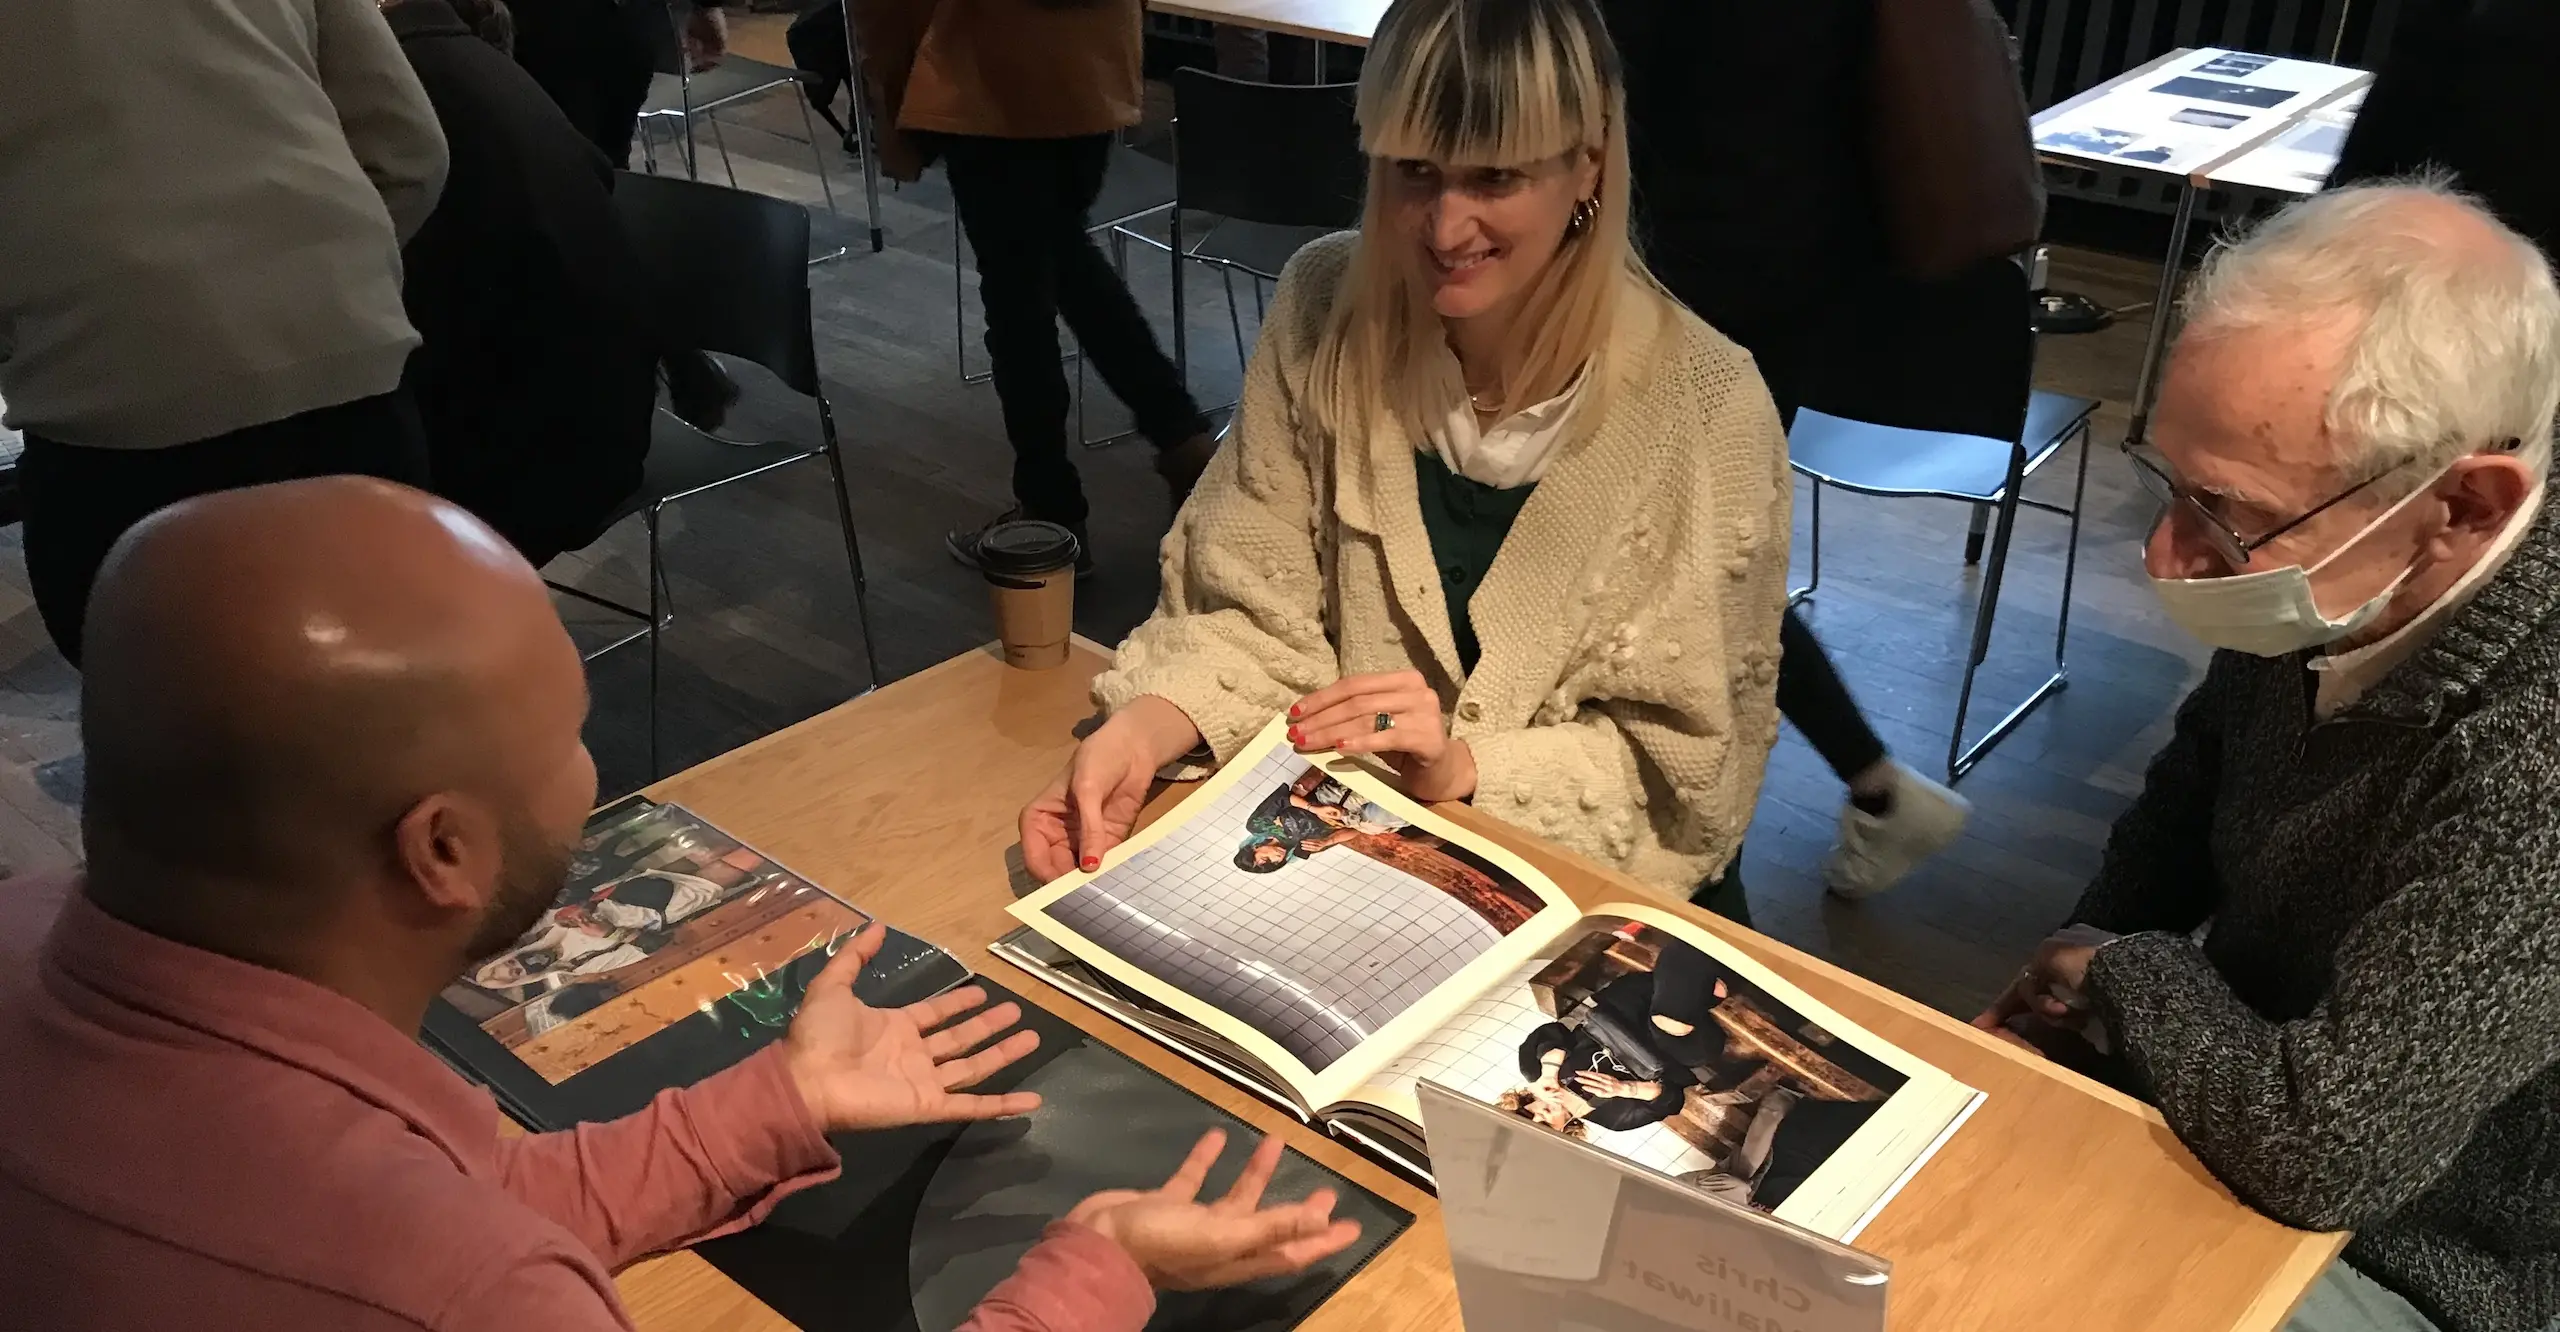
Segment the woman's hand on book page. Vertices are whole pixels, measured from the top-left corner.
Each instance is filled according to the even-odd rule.
[[[1199,745],[1200,734],[1187,715],[1167,700],[1149,694],[1134,700],[1081,741],[1067,768],[1025,807],[1018,821],[1026,869],[1044,883],[1078,869],[1098,870],[1102,855],[1128,837],[1157,771]]]
[[[1299,751],[1380,755],[1400,774],[1410,795],[1427,803],[1466,799],[1475,793],[1477,775],[1472,752],[1465,742],[1450,737],[1438,695],[1418,671],[1348,676],[1303,698],[1290,709],[1290,740]]]
[[[1213,1203],[1199,1203],[1198,1194],[1227,1140],[1223,1131],[1211,1129],[1163,1187],[1147,1191],[1120,1190],[1094,1195],[1078,1205],[1066,1219],[1097,1231],[1125,1251],[1159,1290],[1201,1290],[1298,1271],[1347,1247],[1361,1234],[1356,1222],[1331,1218],[1335,1196],[1322,1189],[1295,1203],[1263,1208],[1260,1200],[1283,1154],[1279,1139],[1266,1136],[1226,1195]]]
[[[1036,1093],[977,1095],[958,1092],[1009,1065],[1038,1047],[1037,1033],[1017,1029],[989,1046],[988,1041],[1014,1028],[1022,1015],[1017,1004],[1006,1002],[954,1022],[986,1002],[986,991],[971,985],[903,1008],[886,1010],[866,1006],[853,992],[854,979],[885,942],[885,928],[874,922],[843,947],[813,981],[783,1043],[791,1078],[823,1132],[881,1129],[913,1124],[978,1120],[1028,1114],[1041,1104]]]

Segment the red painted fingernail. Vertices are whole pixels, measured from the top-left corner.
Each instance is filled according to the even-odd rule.
[[[1301,714],[1300,705],[1292,704],[1287,711],[1287,714],[1290,719],[1295,720],[1299,718]]]
[[[1082,869],[1087,872],[1098,870],[1099,864],[1098,857],[1086,857],[1082,863]]]
[[[1304,738],[1299,728],[1292,726],[1287,730],[1287,737],[1294,744],[1304,744]]]

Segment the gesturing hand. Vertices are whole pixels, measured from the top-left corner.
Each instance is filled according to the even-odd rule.
[[[1290,709],[1290,740],[1300,752],[1374,753],[1382,756],[1404,779],[1409,794],[1430,802],[1464,799],[1474,794],[1478,777],[1470,748],[1448,734],[1438,695],[1418,671],[1349,676],[1306,696]],[[1382,730],[1377,723],[1383,715],[1393,724]]]
[[[1037,1033],[1019,1030],[985,1049],[975,1048],[1015,1025],[1021,1015],[1017,1004],[1003,1003],[949,1026],[942,1025],[986,1003],[985,991],[969,986],[896,1010],[875,1009],[861,1002],[852,991],[855,978],[886,940],[885,928],[874,922],[843,947],[814,980],[785,1038],[786,1059],[795,1084],[823,1131],[871,1130],[921,1123],[981,1120],[1029,1113],[1041,1104],[1037,1094],[972,1095],[955,1092],[1006,1067],[1038,1047]]]
[[[1260,1199],[1283,1155],[1278,1138],[1264,1139],[1224,1198],[1205,1205],[1196,1200],[1207,1174],[1225,1146],[1225,1133],[1214,1129],[1205,1134],[1163,1187],[1147,1191],[1117,1190],[1094,1195],[1078,1205],[1066,1219],[1093,1228],[1130,1255],[1154,1287],[1165,1290],[1197,1290],[1237,1284],[1302,1269],[1345,1248],[1360,1236],[1358,1223],[1330,1219],[1335,1195],[1320,1189],[1298,1203],[1262,1208]]]

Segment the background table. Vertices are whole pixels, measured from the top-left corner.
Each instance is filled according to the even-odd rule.
[[[1367,46],[1390,0],[1147,0],[1147,8],[1172,15],[1354,46]]]
[[[2070,1324],[2074,1332],[2270,1332],[2339,1249],[2344,1237],[2290,1231],[2238,1204],[2181,1146],[2155,1111],[1821,961],[1714,917],[1687,913],[1854,1021],[1988,1093],[1988,1100],[1861,1236],[1860,1245],[1896,1262],[1890,1320],[1896,1332],[1964,1332]],[[658,784],[651,796],[681,803],[871,912],[935,942],[1078,1027],[1417,1214],[1415,1224],[1305,1325],[1315,1331],[1457,1329],[1458,1308],[1436,1209],[1429,1194],[991,956],[985,946],[1015,925],[1004,907],[1031,883],[1019,864],[1016,812],[1067,760],[1102,653],[1082,640],[1065,668],[1038,673],[1008,669],[988,650],[957,658]],[[690,1253],[630,1268],[619,1285],[644,1332],[761,1332],[790,1326]],[[1631,881],[1460,805],[1442,811],[1514,849],[1584,904],[1643,893]]]

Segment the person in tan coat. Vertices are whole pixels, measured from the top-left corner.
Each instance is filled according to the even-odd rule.
[[[1778,416],[1748,356],[1678,305],[1650,277],[1628,240],[1629,186],[1618,58],[1590,0],[1397,0],[1380,25],[1359,90],[1359,124],[1374,167],[1362,230],[1312,243],[1286,270],[1247,378],[1239,420],[1165,542],[1162,601],[1095,686],[1109,717],[1021,818],[1027,866],[1042,878],[1091,867],[1126,834],[1154,773],[1200,746],[1222,761],[1284,708],[1302,750],[1382,755],[1418,799],[1463,800],[1623,870],[1660,891],[1745,916],[1735,862],[1778,722],[1774,698],[1791,495]]]
[[[1141,119],[1141,0],[849,0],[882,135],[881,158],[887,175],[913,181],[934,156],[945,164],[960,221],[976,255],[993,377],[1013,451],[1015,507],[993,521],[1026,517],[1066,524],[1082,541],[1089,505],[1067,446],[1069,394],[1056,327],[1062,315],[1089,360],[1159,451],[1159,467],[1181,501],[1210,455],[1208,423],[1120,278],[1086,232],[1118,132]],[[949,534],[953,556],[974,566],[981,527]],[[1079,551],[1079,573],[1090,571],[1089,554]]]

